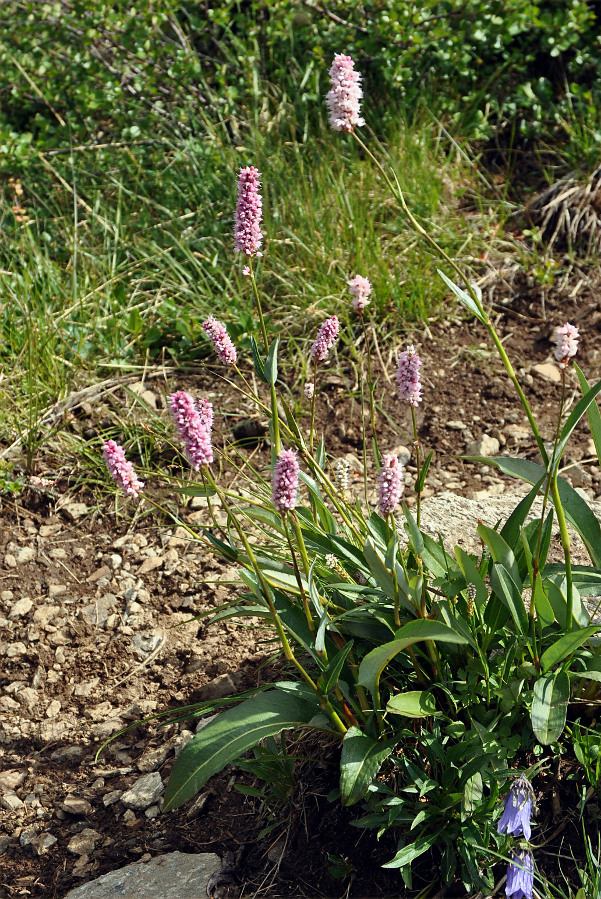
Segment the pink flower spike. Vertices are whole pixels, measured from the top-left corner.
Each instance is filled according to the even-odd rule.
[[[379,514],[384,517],[392,513],[398,504],[403,491],[403,467],[400,463],[396,455],[389,454],[382,457],[382,466],[378,481],[379,494],[378,503]]]
[[[556,348],[554,352],[555,357],[558,362],[561,369],[565,369],[570,358],[576,355],[578,348],[579,329],[567,322],[566,324],[556,329],[554,335],[554,340],[556,344]]]
[[[304,388],[304,397],[308,400],[312,400],[314,393],[314,383],[310,381],[305,383]]]
[[[299,479],[299,464],[294,450],[283,450],[275,467],[273,477],[273,503],[277,511],[282,514],[295,508],[297,498]]]
[[[134,497],[138,497],[140,492],[145,484],[139,480],[136,474],[132,463],[127,460],[125,453],[122,447],[113,440],[109,440],[103,446],[103,452],[106,464],[110,474],[117,485],[128,495]]]
[[[326,359],[339,334],[339,321],[336,315],[325,321],[322,325],[314,342],[311,349],[311,356],[314,362],[319,362]]]
[[[242,271],[243,276],[248,276],[248,278],[251,274],[251,270],[249,266],[244,266],[243,270]]]
[[[237,359],[237,353],[234,345],[227,332],[225,325],[211,316],[203,323],[203,328],[212,343],[215,350],[220,360],[226,364],[231,365],[236,363]]]
[[[193,468],[198,471],[202,465],[207,465],[213,462],[213,453],[211,432],[213,423],[213,408],[211,403],[204,399],[199,400],[196,405],[190,394],[184,391],[178,391],[169,397],[171,413],[180,437],[184,445],[184,452]]]
[[[259,255],[262,239],[261,225],[262,211],[262,201],[260,191],[260,172],[253,166],[240,169],[238,184],[238,197],[236,209],[234,234],[236,250],[250,256]]]
[[[360,100],[363,94],[360,84],[361,76],[354,68],[354,62],[351,57],[341,54],[336,54],[329,72],[332,87],[326,96],[326,101],[329,112],[329,122],[333,130],[351,132],[354,127],[359,127],[366,124],[360,115]]]
[[[421,361],[415,350],[414,346],[409,346],[406,351],[402,352],[399,357],[396,377],[398,389],[398,395],[401,400],[407,402],[412,406],[417,407],[422,400],[419,370],[421,365]]]
[[[369,298],[372,290],[371,281],[357,274],[354,278],[348,281],[349,291],[353,298],[351,303],[354,308],[360,315],[369,303]]]

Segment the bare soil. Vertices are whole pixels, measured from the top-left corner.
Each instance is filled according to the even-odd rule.
[[[94,758],[99,746],[112,734],[156,713],[257,686],[281,675],[270,632],[244,629],[229,621],[207,628],[197,616],[211,611],[234,594],[235,571],[210,555],[184,531],[155,516],[139,516],[132,505],[97,500],[87,488],[75,493],[67,476],[50,489],[29,486],[18,497],[0,496],[0,897],[63,897],[70,888],[135,860],[171,851],[238,853],[231,895],[293,896],[397,896],[403,893],[399,875],[379,867],[395,853],[391,836],[381,841],[350,824],[361,812],[341,809],[326,798],[336,781],[336,746],[302,746],[317,761],[298,765],[291,805],[273,809],[282,823],[260,841],[257,834],[269,821],[267,810],[234,787],[254,780],[234,765],[212,780],[200,802],[161,816],[157,801],[140,811],[126,808],[120,797],[144,774],[157,770],[165,783],[176,752],[198,725],[192,717],[159,730],[157,720],[131,727]],[[406,338],[417,346],[423,361],[424,401],[419,410],[419,436],[425,451],[435,450],[428,491],[450,490],[467,496],[507,491],[509,482],[492,470],[457,459],[481,433],[498,439],[503,453],[534,458],[537,450],[512,386],[477,321],[456,319],[417,326]],[[546,296],[547,320],[541,318],[541,295],[520,276],[510,285],[496,284],[494,298],[500,332],[547,440],[552,438],[562,388],[539,375],[532,367],[550,360],[552,327],[570,321],[582,328],[578,362],[592,383],[601,377],[601,319],[596,284],[570,284]],[[322,378],[317,422],[326,435],[328,453],[352,460],[357,487],[364,443],[358,394],[362,372],[350,353],[341,350],[338,360]],[[382,337],[375,332],[379,443],[386,452],[412,443],[409,418],[394,398],[394,357],[381,358]],[[85,435],[95,453],[102,419],[118,420],[128,396],[117,390],[100,406],[81,404],[70,411],[63,429]],[[206,368],[197,375],[173,375],[170,385],[219,395],[221,410],[231,414],[222,425],[224,440],[241,420],[239,396]],[[581,465],[565,473],[592,498],[601,494],[599,466],[593,463],[587,422],[580,424],[564,461]],[[566,760],[562,778],[552,786],[538,832],[557,840],[548,847],[550,857],[559,850],[558,810],[576,804],[575,767]],[[348,859],[351,885],[331,878],[327,853]],[[206,509],[198,501],[179,510],[184,521],[199,525],[208,522]],[[243,451],[258,465],[269,465],[269,447],[261,441]],[[57,466],[55,455],[41,452],[36,474],[51,477]],[[568,404],[574,405],[580,395],[574,373],[569,374]],[[161,389],[152,384],[158,408],[161,414]]]

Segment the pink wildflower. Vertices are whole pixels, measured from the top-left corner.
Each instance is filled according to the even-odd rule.
[[[398,395],[400,399],[415,407],[419,404],[422,398],[419,370],[421,365],[421,361],[415,350],[414,346],[409,346],[406,351],[402,352],[399,357],[396,377],[398,389]]]
[[[559,327],[555,330],[554,339],[556,343],[556,348],[554,354],[560,368],[565,369],[570,358],[576,355],[578,347],[579,328],[567,323],[561,327]]]
[[[354,309],[360,314],[369,303],[369,298],[372,290],[371,281],[357,274],[354,278],[348,281],[349,291],[353,298],[351,302]]]
[[[242,271],[243,276],[247,276],[247,277],[251,275],[251,270],[249,266],[244,266],[243,270]]]
[[[314,362],[319,362],[326,359],[330,350],[334,344],[338,336],[339,330],[339,322],[337,317],[333,316],[325,321],[322,325],[312,346],[311,352],[311,356]]]
[[[196,405],[193,398],[186,391],[178,391],[169,397],[171,413],[180,437],[183,441],[185,454],[193,468],[198,471],[201,466],[213,462],[213,453],[211,432],[213,423],[213,408],[211,403],[204,399],[199,400]]]
[[[273,503],[277,511],[283,514],[294,509],[296,504],[299,480],[299,464],[294,450],[282,450],[278,461],[275,466],[273,478]]]
[[[304,386],[304,395],[306,399],[311,400],[314,394],[314,382],[306,382]]]
[[[389,454],[383,456],[381,469],[378,482],[379,492],[378,507],[380,515],[384,517],[392,513],[397,505],[403,492],[403,467],[400,463],[396,455]]]
[[[103,451],[106,464],[111,476],[118,486],[129,496],[138,497],[141,490],[145,484],[138,479],[132,464],[127,459],[123,448],[113,440],[109,440],[103,446]]]
[[[333,130],[351,132],[355,126],[361,126],[365,124],[360,115],[360,100],[363,94],[360,84],[361,76],[354,68],[354,62],[350,56],[336,54],[329,72],[332,87],[326,96],[326,101],[330,114],[329,121]]]
[[[228,365],[235,364],[237,360],[237,353],[234,345],[227,332],[225,325],[211,316],[203,323],[203,328],[212,343],[215,350],[220,360]]]
[[[261,224],[262,210],[262,201],[260,191],[260,172],[253,166],[240,169],[238,184],[238,197],[235,216],[235,224],[234,233],[236,250],[249,256],[259,254],[262,240]]]

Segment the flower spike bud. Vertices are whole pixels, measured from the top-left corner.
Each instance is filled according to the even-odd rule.
[[[534,867],[532,854],[528,851],[521,851],[513,854],[511,861],[508,867],[506,885],[506,893],[507,899],[532,899],[533,895]]]
[[[237,359],[237,351],[223,323],[210,316],[203,324],[203,328],[214,348],[220,360],[226,364],[231,365],[236,363]]]
[[[274,468],[273,481],[273,503],[277,511],[281,514],[294,510],[297,500],[300,469],[295,450],[282,450],[279,459]]]
[[[138,497],[140,492],[145,484],[138,479],[132,464],[127,459],[123,448],[113,440],[109,440],[103,446],[103,452],[106,464],[110,474],[117,485],[129,496]]]
[[[326,96],[326,101],[329,112],[329,122],[333,130],[350,132],[355,128],[366,124],[360,114],[360,101],[363,95],[360,85],[361,74],[355,71],[354,62],[351,57],[341,54],[336,54],[329,72],[332,87]]]
[[[422,399],[419,369],[421,365],[421,359],[412,345],[399,355],[396,377],[398,389],[398,395],[401,400],[407,402],[412,406],[417,407]]]
[[[565,369],[570,358],[576,355],[578,348],[579,329],[567,322],[566,324],[556,329],[554,335],[554,341],[556,344],[556,348],[554,352],[555,357],[558,362],[561,369]]]
[[[213,419],[213,408],[211,403],[204,399],[199,400],[197,405],[191,395],[184,391],[178,391],[169,397],[170,408],[174,422],[184,446],[184,452],[194,470],[198,471],[202,465],[213,463],[212,431]]]
[[[253,166],[240,169],[238,184],[238,197],[235,216],[234,238],[236,250],[243,253],[247,256],[259,255],[262,239],[261,225],[262,211],[262,200],[260,192],[260,172]]]
[[[400,500],[403,490],[403,468],[396,455],[388,454],[383,456],[381,469],[378,482],[379,489],[378,510],[380,515],[384,517],[392,513],[398,504]]]
[[[349,291],[352,297],[351,304],[360,315],[368,304],[369,306],[369,297],[372,290],[371,281],[357,274],[354,278],[348,281]]]
[[[531,834],[531,817],[534,795],[533,787],[525,776],[521,775],[513,781],[508,795],[503,813],[499,819],[497,829],[499,833],[507,833],[516,837],[522,835],[529,841]]]
[[[311,349],[311,356],[314,362],[320,362],[326,359],[339,334],[339,321],[336,315],[325,321],[322,325],[314,342]]]
[[[307,400],[311,400],[314,395],[314,383],[310,381],[305,383],[303,392],[304,396]]]

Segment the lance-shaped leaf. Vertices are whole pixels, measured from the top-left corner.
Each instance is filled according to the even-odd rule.
[[[564,729],[567,713],[567,707],[570,695],[570,684],[568,675],[564,672],[554,672],[538,679],[534,686],[531,714],[532,727],[535,735],[541,744],[548,745],[558,739]]]
[[[411,718],[416,718],[441,715],[441,713],[437,711],[435,699],[431,692],[427,690],[421,691],[408,691],[396,694],[389,699],[386,708],[388,712]]]
[[[365,794],[369,786],[379,771],[382,764],[392,751],[396,741],[379,742],[366,735],[358,728],[353,726],[347,732],[343,740],[340,767],[340,789],[343,806],[349,806],[359,801]]]
[[[601,630],[601,626],[591,625],[580,630],[569,632],[563,636],[549,647],[542,655],[540,659],[541,668],[545,672],[547,672],[564,659],[585,642],[591,636]]]
[[[228,764],[266,737],[307,724],[319,710],[318,702],[310,703],[293,695],[272,691],[268,691],[245,701],[240,705],[225,711],[203,728],[184,748],[176,760],[166,789],[163,810],[167,811],[177,808],[196,794],[212,775],[220,771]]]
[[[448,287],[462,304],[482,323],[486,325],[487,320],[482,310],[471,295],[457,285],[440,270],[438,269],[438,273]]]
[[[394,640],[376,648],[365,656],[360,665],[358,683],[371,691],[375,702],[379,702],[379,683],[382,672],[392,659],[401,651],[414,643],[426,640],[465,644],[467,640],[450,627],[440,622],[428,619],[417,619],[410,622],[397,631]]]

